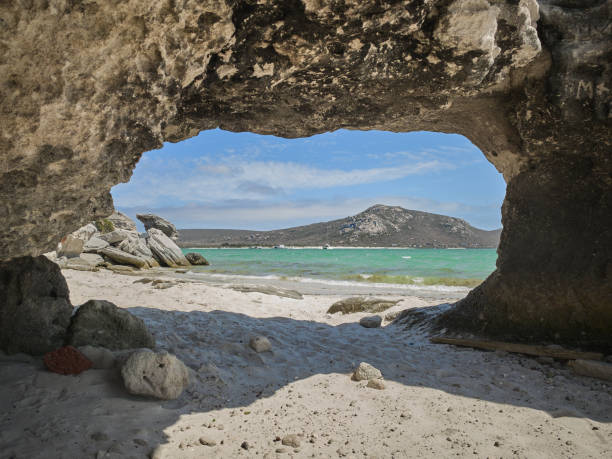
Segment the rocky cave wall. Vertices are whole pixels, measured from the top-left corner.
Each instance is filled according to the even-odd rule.
[[[112,213],[111,186],[128,180],[142,153],[213,128],[297,137],[343,128],[404,131],[424,130],[459,133],[473,141],[504,176],[508,185],[497,271],[447,317],[451,324],[487,334],[525,340],[548,339],[592,346],[609,346],[612,339],[611,235],[612,168],[610,162],[612,27],[610,23],[612,1],[592,0],[393,0],[206,0],[22,0],[0,3],[0,226],[0,260],[50,251],[60,237],[90,220]]]

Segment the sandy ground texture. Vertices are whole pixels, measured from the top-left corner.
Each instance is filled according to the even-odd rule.
[[[158,348],[174,353],[191,369],[191,386],[175,401],[160,401],[127,394],[117,370],[89,370],[77,376],[62,376],[45,371],[40,360],[21,355],[0,357],[0,457],[5,458],[106,458],[375,457],[380,458],[445,457],[612,458],[612,386],[602,381],[573,375],[563,364],[508,354],[485,352],[431,344],[423,332],[385,321],[380,329],[365,329],[357,321],[366,314],[326,315],[327,308],[340,298],[330,295],[307,295],[300,300],[259,293],[245,293],[199,283],[180,283],[160,289],[150,284],[134,283],[139,277],[103,272],[65,271],[74,305],[93,298],[109,300],[144,319],[157,339]],[[351,380],[351,371],[363,360],[383,371],[385,389],[379,390]],[[258,354],[247,346],[253,335],[267,335],[273,350]],[[425,306],[428,301],[405,296],[396,308],[403,309]]]

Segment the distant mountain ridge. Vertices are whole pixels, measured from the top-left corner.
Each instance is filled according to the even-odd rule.
[[[358,214],[341,219],[278,230],[264,231],[213,229],[180,229],[178,243],[180,247],[234,247],[257,246],[323,246],[327,244],[331,246],[362,247],[396,247],[443,248],[455,247],[470,248],[495,248],[499,243],[501,229],[489,231],[476,228],[462,219],[419,211],[409,210],[396,206],[375,205]]]

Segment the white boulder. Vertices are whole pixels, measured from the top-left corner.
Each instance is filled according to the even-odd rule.
[[[141,350],[130,355],[121,370],[124,385],[129,393],[148,396],[166,400],[177,399],[189,384],[189,372],[187,368],[178,358],[164,351],[157,353],[146,350]]]

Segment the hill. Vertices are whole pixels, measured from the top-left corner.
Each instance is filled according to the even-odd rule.
[[[256,246],[321,246],[328,244],[332,246],[365,247],[413,247],[442,248],[453,247],[476,248],[494,248],[498,246],[501,229],[489,231],[479,229],[470,225],[464,220],[452,217],[407,209],[395,206],[375,205],[356,215],[342,219],[279,230],[262,231],[214,229],[179,229],[179,247],[233,247]]]

